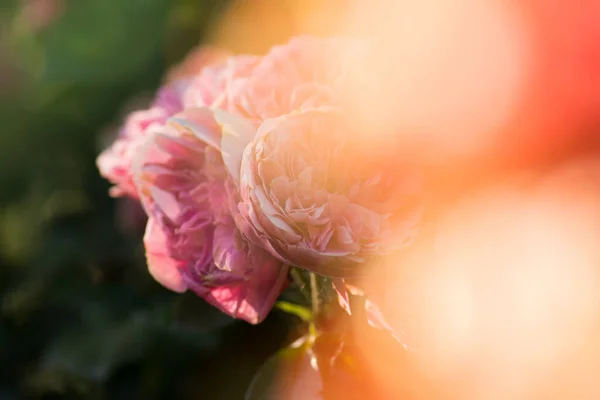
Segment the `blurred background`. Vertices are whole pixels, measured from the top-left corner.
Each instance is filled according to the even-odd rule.
[[[161,287],[147,273],[142,244],[145,215],[134,202],[108,197],[109,184],[98,175],[95,157],[112,140],[127,112],[146,106],[167,74],[199,44],[258,55],[300,33],[323,35],[342,31],[370,36],[380,44],[369,57],[351,61],[357,67],[346,97],[358,125],[368,126],[365,150],[401,153],[423,166],[429,179],[432,214],[427,219],[440,229],[425,231],[423,242],[396,263],[398,276],[410,269],[417,276],[408,281],[402,276],[390,285],[389,315],[403,324],[410,313],[432,352],[410,357],[389,335],[363,326],[354,326],[360,349],[351,352],[367,370],[337,376],[334,387],[353,392],[331,398],[531,399],[598,398],[597,284],[600,178],[598,129],[600,113],[600,2],[577,0],[567,5],[549,0],[503,1],[451,0],[395,1],[327,0],[0,0],[0,399],[242,399],[255,374],[269,357],[295,340],[305,328],[299,319],[275,309],[261,325],[252,326],[225,316],[191,294],[177,295]],[[319,377],[298,373],[311,369],[300,367],[285,388],[308,386]],[[359,376],[369,383],[366,395],[350,384]],[[283,353],[280,359],[306,361],[303,353]],[[438,259],[428,260],[435,241]]]

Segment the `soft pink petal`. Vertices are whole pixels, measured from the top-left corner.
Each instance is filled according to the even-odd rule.
[[[183,132],[188,132],[192,134],[197,138],[207,144],[217,149],[221,149],[221,135],[220,128],[215,121],[213,110],[206,108],[189,108],[169,118],[167,122],[170,125]]]
[[[180,270],[184,263],[176,260],[169,256],[167,246],[167,237],[157,224],[151,219],[149,219],[144,237],[144,241],[149,272],[155,280],[170,290],[177,292],[185,292],[187,288],[182,276]]]
[[[222,134],[221,143],[222,158],[231,176],[235,182],[239,182],[240,178],[240,172],[243,154],[246,147],[254,138],[256,131],[256,127],[249,121],[243,118],[237,117],[221,110],[215,110],[215,119],[220,126]]]

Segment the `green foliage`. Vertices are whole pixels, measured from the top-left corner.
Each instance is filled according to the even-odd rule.
[[[40,39],[40,43],[43,50],[43,65],[42,80],[52,82],[113,83],[131,80],[133,76],[154,63],[160,63],[161,59],[156,44],[162,43],[169,3],[163,0],[135,0],[123,1],[91,0],[68,1],[59,22],[49,27]]]

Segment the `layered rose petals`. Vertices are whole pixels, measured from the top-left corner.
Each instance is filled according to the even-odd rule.
[[[336,103],[336,90],[337,82],[344,68],[342,53],[355,44],[355,41],[341,38],[318,38],[307,36],[299,36],[291,39],[288,43],[273,47],[260,61],[255,67],[246,84],[238,90],[230,111],[254,120],[262,120],[287,114],[294,111],[321,106],[332,105]]]
[[[262,321],[271,308],[286,281],[287,269],[263,250],[247,242],[239,232],[227,205],[229,201],[226,188],[227,172],[223,163],[215,156],[214,149],[187,131],[181,132],[169,125],[153,131],[139,154],[134,168],[136,186],[143,205],[150,218],[145,239],[149,269],[154,278],[169,289],[180,292],[190,289],[227,314],[254,323]]]
[[[160,90],[149,109],[133,113],[128,117],[118,139],[98,157],[100,172],[116,186],[111,189],[112,196],[127,195],[140,200],[149,218],[144,239],[149,271],[155,279],[170,290],[181,292],[190,289],[227,314],[255,324],[264,319],[286,282],[287,268],[261,248],[248,242],[240,233],[234,222],[235,200],[239,196],[221,156],[221,133],[212,113],[217,108],[227,109],[260,59],[253,56],[236,56],[205,68],[195,76],[189,76],[186,68],[185,76],[174,80]]]
[[[97,162],[101,174],[115,185],[111,190],[111,195],[116,197],[125,195],[138,198],[131,173],[132,162],[143,143],[150,128],[164,125],[168,118],[190,107],[203,107],[226,106],[226,100],[247,78],[259,58],[251,56],[234,56],[227,58],[215,49],[208,49],[204,58],[195,61],[189,65],[182,65],[182,69],[177,74],[181,77],[172,80],[158,91],[152,104],[148,109],[134,112],[128,116],[122,128],[119,136],[112,145],[99,156]],[[209,61],[220,60],[216,65],[202,66],[201,60]],[[196,50],[195,53],[202,54],[202,50]]]
[[[242,200],[239,205],[240,214],[236,221],[245,235],[284,262],[326,275],[335,276],[356,276],[367,272],[358,266],[370,258],[409,245],[416,233],[416,224],[420,216],[420,205],[414,201],[419,195],[418,188],[407,186],[402,182],[408,178],[398,171],[393,177],[385,176],[385,171],[371,171],[374,175],[365,175],[345,143],[349,133],[342,117],[335,109],[325,108],[290,115],[267,121],[259,128],[256,138],[246,147],[241,167],[240,190]]]
[[[240,91],[250,77],[255,67],[260,61],[259,57],[248,55],[231,56],[220,63],[206,67],[192,80],[188,89],[185,93],[182,100],[186,108],[206,107],[219,108],[231,111]]]

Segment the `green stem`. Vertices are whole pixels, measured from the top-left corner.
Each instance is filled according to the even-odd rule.
[[[297,286],[300,292],[307,302],[311,302],[311,298],[308,295],[304,289],[306,285],[300,274],[297,269],[292,267],[290,273],[291,277],[293,281]]]
[[[313,319],[315,319],[319,313],[320,309],[319,296],[319,290],[318,286],[317,277],[313,272],[309,273],[310,277],[311,297],[311,303],[312,307]]]

